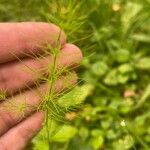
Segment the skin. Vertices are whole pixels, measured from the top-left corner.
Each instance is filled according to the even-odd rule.
[[[63,66],[68,67],[78,64],[82,58],[82,54],[80,50],[76,45],[70,44],[66,42],[66,35],[61,31],[60,33],[60,28],[52,24],[43,23],[41,22],[37,23],[33,22],[25,22],[23,23],[0,23],[0,90],[6,92],[9,97],[4,101],[0,102],[0,150],[20,150],[24,148],[27,144],[30,139],[41,129],[44,118],[44,112],[36,112],[30,108],[24,110],[23,115],[6,109],[10,102],[18,104],[22,102],[23,99],[25,99],[27,104],[37,106],[40,102],[40,98],[38,94],[37,96],[37,91],[45,92],[48,86],[45,84],[40,85],[38,88],[30,88],[30,90],[25,87],[34,85],[32,83],[38,79],[33,75],[21,69],[25,66],[33,67],[35,70],[39,70],[43,68],[52,61],[53,56],[42,57],[40,61],[34,59],[30,57],[30,59],[27,54],[35,54],[42,53],[41,46],[51,45],[52,47],[56,46],[58,36],[60,36],[61,47],[62,47],[58,58],[57,67]],[[73,84],[75,84],[77,80],[76,74],[73,71],[70,75],[68,84],[64,84],[64,75],[56,82],[54,87],[57,92],[63,88],[67,88]],[[21,92],[22,94],[17,93],[22,90],[25,92]],[[19,58],[20,62],[15,58]]]

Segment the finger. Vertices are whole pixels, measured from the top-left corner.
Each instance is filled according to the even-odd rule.
[[[5,134],[0,138],[0,149],[3,150],[22,150],[26,145],[29,140],[41,129],[43,120],[44,120],[44,116],[43,113],[39,112],[37,113],[36,113],[31,116],[13,128],[11,129]]]
[[[44,23],[40,22],[39,23],[31,22],[23,22],[21,23],[0,23],[0,63],[6,62],[14,59],[17,57],[22,57],[26,54],[35,53],[40,52],[40,47],[46,45],[46,44],[50,44],[51,46],[55,46],[59,40],[61,44],[64,44],[66,40],[66,37],[63,31],[60,30],[60,28],[53,24]]]
[[[41,77],[44,73],[50,73],[51,71],[52,70],[48,69],[49,64],[51,64],[53,59],[52,56],[49,56],[49,57],[38,59],[30,59],[15,63],[6,65],[0,68],[0,90],[5,92],[6,93],[12,94],[18,90],[20,90],[25,88],[28,86],[32,86],[37,79]],[[65,44],[64,48],[63,48],[58,56],[57,60],[57,64],[56,64],[58,69],[61,68],[71,66],[77,64],[81,61],[82,57],[81,50],[80,52],[79,48],[72,44]]]
[[[32,89],[31,91],[26,91],[26,92],[9,99],[0,104],[0,136],[6,132],[9,129],[18,123],[24,118],[31,114],[32,112],[36,110],[38,106],[43,99],[42,100],[41,96],[45,97],[44,96],[47,92],[49,87],[47,86],[49,85],[45,84],[40,87],[36,89]],[[70,74],[66,76],[62,76],[54,85],[53,87],[53,91],[56,93],[74,85],[77,81],[77,77],[75,73],[70,73]]]

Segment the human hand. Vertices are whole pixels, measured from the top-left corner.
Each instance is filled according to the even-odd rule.
[[[42,45],[50,44],[52,47],[56,45],[57,40],[56,37],[60,36],[60,42],[62,46],[58,60],[58,65],[66,67],[72,66],[72,64],[77,64],[81,61],[82,57],[81,51],[74,45],[66,43],[66,37],[64,33],[60,35],[60,29],[56,26],[52,24],[42,23],[27,22],[25,23],[0,23],[0,91],[4,91],[8,94],[8,98],[0,103],[0,150],[20,150],[24,148],[29,140],[39,131],[42,126],[44,116],[42,112],[35,112],[31,109],[25,109],[23,113],[24,115],[10,111],[6,109],[7,104],[12,103],[20,103],[24,98],[27,104],[34,106],[39,104],[40,98],[37,94],[37,88],[30,88],[30,90],[25,87],[29,86],[32,87],[36,78],[32,75],[25,71],[21,69],[25,66],[28,66],[37,70],[39,70],[45,66],[52,61],[52,56],[48,56],[44,57],[39,61],[35,59],[28,57],[27,59],[27,54],[35,54],[43,52],[40,47]],[[72,73],[69,83],[67,87],[77,82],[77,77],[75,73]],[[59,79],[55,87],[58,90],[66,85],[63,84],[63,79]],[[42,84],[38,89],[42,90],[47,86]],[[22,94],[18,93],[23,90]],[[15,58],[19,58],[19,60]]]

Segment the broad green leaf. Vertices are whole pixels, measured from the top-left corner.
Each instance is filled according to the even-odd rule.
[[[133,67],[129,64],[125,63],[125,64],[120,65],[118,68],[119,73],[125,74],[126,73],[132,72],[133,71]]]
[[[94,64],[93,64],[92,68],[90,69],[92,69],[92,73],[98,76],[101,76],[105,74],[108,70],[108,66],[103,62],[98,62]]]
[[[104,140],[102,136],[100,134],[99,136],[93,137],[90,141],[90,143],[94,149],[95,150],[99,150],[102,146],[104,142]]]
[[[102,131],[98,129],[95,129],[91,131],[91,135],[94,137],[98,137],[99,135],[103,135],[103,132]]]
[[[129,80],[129,75],[127,74],[118,74],[117,77],[118,83],[124,84],[125,83]]]
[[[85,141],[89,135],[89,131],[88,128],[82,127],[79,129],[79,134],[83,141]]]
[[[109,85],[117,85],[118,82],[117,77],[117,70],[115,69],[113,70],[111,70],[107,75],[104,80],[105,83]]]
[[[88,95],[92,92],[93,88],[93,86],[89,84],[85,84],[85,85],[75,87],[72,91],[68,93],[61,97],[58,101],[62,106],[66,107],[78,105],[82,104]]]
[[[145,70],[150,70],[150,57],[144,57],[146,58],[141,58],[141,59],[137,61],[136,66],[137,68]]]
[[[133,148],[134,142],[134,140],[132,136],[128,135],[126,135],[126,137],[125,135],[123,139],[119,139],[114,142],[113,145],[115,150],[129,150],[132,146]]]
[[[48,145],[45,140],[39,140],[40,141],[36,141],[34,144],[33,150],[49,150]]]
[[[111,122],[112,123],[109,119],[107,120],[102,120],[100,121],[101,123],[102,128],[104,129],[108,129],[110,126]]]
[[[116,61],[120,63],[122,63],[126,62],[130,60],[130,52],[128,50],[124,49],[119,49],[121,50],[117,50],[114,55]]]
[[[119,134],[114,132],[116,131],[112,130],[107,130],[106,137],[107,135],[107,138],[111,140],[112,139],[113,139],[117,138],[117,134]]]
[[[150,36],[149,36],[145,34],[141,34],[143,33],[139,34],[141,33],[137,34],[134,34],[130,37],[137,41],[143,42],[150,43]]]
[[[59,142],[66,142],[70,140],[70,139],[74,137],[77,132],[77,129],[75,127],[68,125],[64,125],[55,135],[51,137],[52,141]]]

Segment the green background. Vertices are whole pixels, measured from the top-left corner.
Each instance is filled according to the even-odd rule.
[[[72,120],[69,125],[64,125],[61,131],[56,134],[53,138],[52,143],[54,150],[131,150],[149,150],[150,148],[150,90],[150,0],[73,0],[0,0],[0,21],[3,22],[26,21],[38,21],[53,22],[63,28],[68,36],[68,41],[77,44],[82,50],[84,55],[84,59],[78,72],[80,77],[84,82],[80,89],[81,99],[84,103],[78,117],[75,119],[71,118]],[[38,138],[33,140],[28,149],[42,150],[47,149],[45,142]]]

